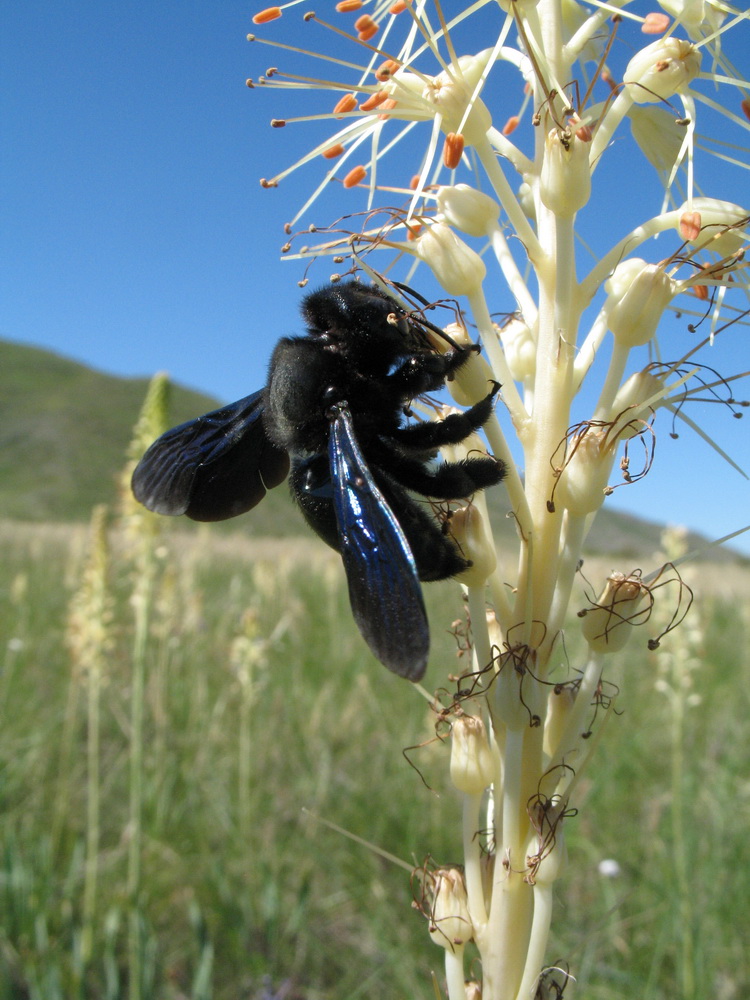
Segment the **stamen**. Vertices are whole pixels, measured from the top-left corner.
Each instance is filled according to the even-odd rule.
[[[343,187],[348,189],[357,186],[366,176],[366,170],[364,166],[358,165],[353,168],[346,176],[343,181]]]
[[[645,16],[641,29],[642,33],[647,34],[661,34],[667,30],[670,24],[670,19],[668,15],[660,12],[652,12]]]
[[[379,29],[377,24],[370,15],[364,15],[356,21],[354,26],[357,31],[358,40],[362,42],[366,42],[376,35]]]
[[[333,114],[336,116],[350,112],[357,108],[357,104],[356,97],[351,93],[346,94],[338,101],[333,110]]]
[[[359,110],[366,112],[373,110],[389,98],[388,91],[382,90],[372,95],[359,105]]]
[[[305,49],[298,46],[284,43],[275,40],[263,38],[250,33],[246,36],[247,41],[282,49],[320,60],[330,62],[341,67],[355,70],[361,73],[367,72],[367,68],[360,64],[341,59],[327,54]]]
[[[464,136],[460,133],[451,133],[446,134],[443,151],[443,162],[445,167],[452,170],[457,168],[461,160],[464,148]]]
[[[252,20],[254,24],[265,24],[281,17],[282,13],[281,7],[275,6],[264,9],[253,16]]]

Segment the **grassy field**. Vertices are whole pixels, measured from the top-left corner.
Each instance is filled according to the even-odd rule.
[[[320,816],[412,864],[454,861],[460,848],[460,806],[446,781],[447,748],[433,740],[435,716],[421,695],[373,661],[351,622],[340,561],[313,538],[257,543],[239,536],[141,529],[141,536],[97,528],[93,549],[83,528],[0,524],[0,999],[217,1000],[432,1000],[431,972],[440,972],[443,953],[428,940],[426,922],[412,907],[407,872],[316,819]],[[741,573],[735,589],[724,572],[725,595],[700,601],[683,630],[654,655],[633,646],[610,679],[620,690],[619,704],[567,824],[570,862],[560,886],[550,961],[568,965],[579,981],[574,995],[592,1000],[739,999],[750,987],[746,916],[750,887],[748,747],[750,743],[750,592]],[[455,642],[443,630],[462,612],[458,587],[428,587],[435,651],[426,686],[438,687],[455,664]],[[602,874],[603,860],[616,860],[619,874]]]

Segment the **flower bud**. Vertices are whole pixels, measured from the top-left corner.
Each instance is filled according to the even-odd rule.
[[[465,507],[455,511],[450,521],[450,531],[463,556],[471,562],[470,566],[457,575],[458,581],[466,586],[473,587],[483,586],[487,579],[495,571],[497,560],[494,547],[486,531],[484,518],[479,508],[472,503]]]
[[[576,700],[576,692],[571,684],[554,685],[550,690],[547,701],[547,712],[544,731],[544,752],[551,759],[557,751],[566,728],[571,712]]]
[[[431,873],[432,885],[429,934],[434,942],[451,951],[462,947],[473,938],[473,929],[469,913],[467,896],[463,874],[458,868],[440,868]]]
[[[471,99],[492,54],[492,50],[488,49],[476,54],[459,57],[457,64],[435,76],[423,87],[422,96],[442,117],[441,127],[444,132],[461,132],[467,145],[475,145],[484,139],[492,123],[492,117],[484,102],[478,97]]]
[[[459,369],[448,377],[446,384],[454,400],[461,406],[471,406],[486,397],[494,380],[494,373],[487,362],[477,351],[473,351]],[[444,327],[444,332],[458,347],[469,347],[474,345],[465,326],[458,322],[453,322]],[[447,342],[436,337],[430,341],[441,354],[453,348]]]
[[[684,203],[680,210],[680,219],[677,228],[682,238],[692,243],[697,243],[724,257],[736,253],[748,244],[744,233],[750,214],[747,210],[733,203],[705,197],[696,197],[689,203]]]
[[[613,460],[615,439],[606,428],[595,428],[587,425],[569,441],[569,456],[560,475],[555,492],[555,497],[572,515],[582,517],[598,510],[603,503]]]
[[[540,843],[540,838],[537,833],[529,843],[527,850],[528,864],[534,867],[534,884],[541,885],[552,885],[564,872],[567,866],[568,854],[566,842],[563,831],[558,822],[557,828],[551,838],[551,843]]]
[[[622,346],[629,348],[646,344],[654,335],[665,309],[678,290],[678,286],[660,266],[646,263],[638,257],[621,262],[605,286],[610,296],[605,304],[609,329]]]
[[[452,723],[451,734],[451,749],[450,770],[451,780],[457,789],[466,794],[479,794],[493,782],[495,777],[492,755],[484,723],[481,718],[470,715],[461,715]]]
[[[563,137],[558,129],[554,128],[547,134],[540,179],[540,197],[543,204],[558,216],[565,218],[571,217],[589,201],[591,188],[591,171],[589,163],[589,144],[572,135]]]
[[[667,101],[677,93],[686,89],[700,71],[701,54],[692,43],[672,36],[654,42],[640,50],[629,62],[624,75],[624,82],[633,101],[638,104]]]
[[[522,383],[533,378],[536,372],[536,341],[530,328],[520,317],[512,317],[500,330],[500,336],[508,366],[514,379]]]
[[[613,436],[620,440],[632,438],[641,432],[645,423],[659,404],[664,395],[664,380],[645,370],[631,375],[618,391],[612,404],[607,420],[614,422]]]
[[[640,577],[632,574],[628,576],[620,573],[613,573],[608,578],[605,588],[596,605],[578,613],[583,619],[581,631],[592,652],[600,654],[618,652],[623,648],[631,634],[632,627],[639,622],[638,607],[648,592]]]
[[[500,212],[500,206],[493,198],[465,184],[458,184],[454,186],[444,186],[439,189],[437,195],[437,207],[445,222],[466,234],[477,237],[486,236],[488,232],[496,226]]]
[[[478,291],[486,274],[486,268],[478,254],[459,238],[455,234],[450,227],[442,223],[434,223],[420,233],[415,242],[418,256],[430,267],[438,281],[449,295],[460,295],[471,294]]]

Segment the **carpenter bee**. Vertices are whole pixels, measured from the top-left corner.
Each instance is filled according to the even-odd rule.
[[[353,281],[323,288],[306,296],[301,307],[308,334],[280,339],[273,353],[266,387],[239,401],[170,430],[150,446],[133,473],[132,486],[135,497],[152,511],[204,521],[222,520],[249,511],[288,476],[292,495],[312,530],[342,555],[354,618],[371,651],[390,671],[413,681],[424,676],[429,648],[429,632],[420,583],[453,576],[469,566],[450,537],[412,493],[440,500],[462,499],[503,479],[504,463],[487,456],[429,465],[439,446],[459,443],[488,420],[498,385],[470,409],[433,422],[404,423],[410,402],[418,395],[436,390],[466,362],[473,348],[459,347],[438,328],[404,310],[386,293]],[[450,343],[446,353],[437,353],[427,337],[428,328]]]

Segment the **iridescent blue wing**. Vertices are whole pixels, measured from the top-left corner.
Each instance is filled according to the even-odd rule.
[[[197,521],[215,521],[230,518],[250,510],[260,502],[268,489],[280,484],[288,474],[289,460],[287,453],[271,444],[266,435],[262,419],[262,390],[234,403],[167,431],[149,447],[133,473],[132,488],[137,500],[156,513],[170,515],[184,514]]]
[[[338,406],[331,423],[329,450],[334,507],[338,526],[341,553],[348,581],[350,602],[355,620],[370,649],[383,664],[398,675],[413,681],[420,680],[426,669],[429,650],[429,628],[416,566],[410,547],[394,513],[376,484],[355,438],[348,409]]]

